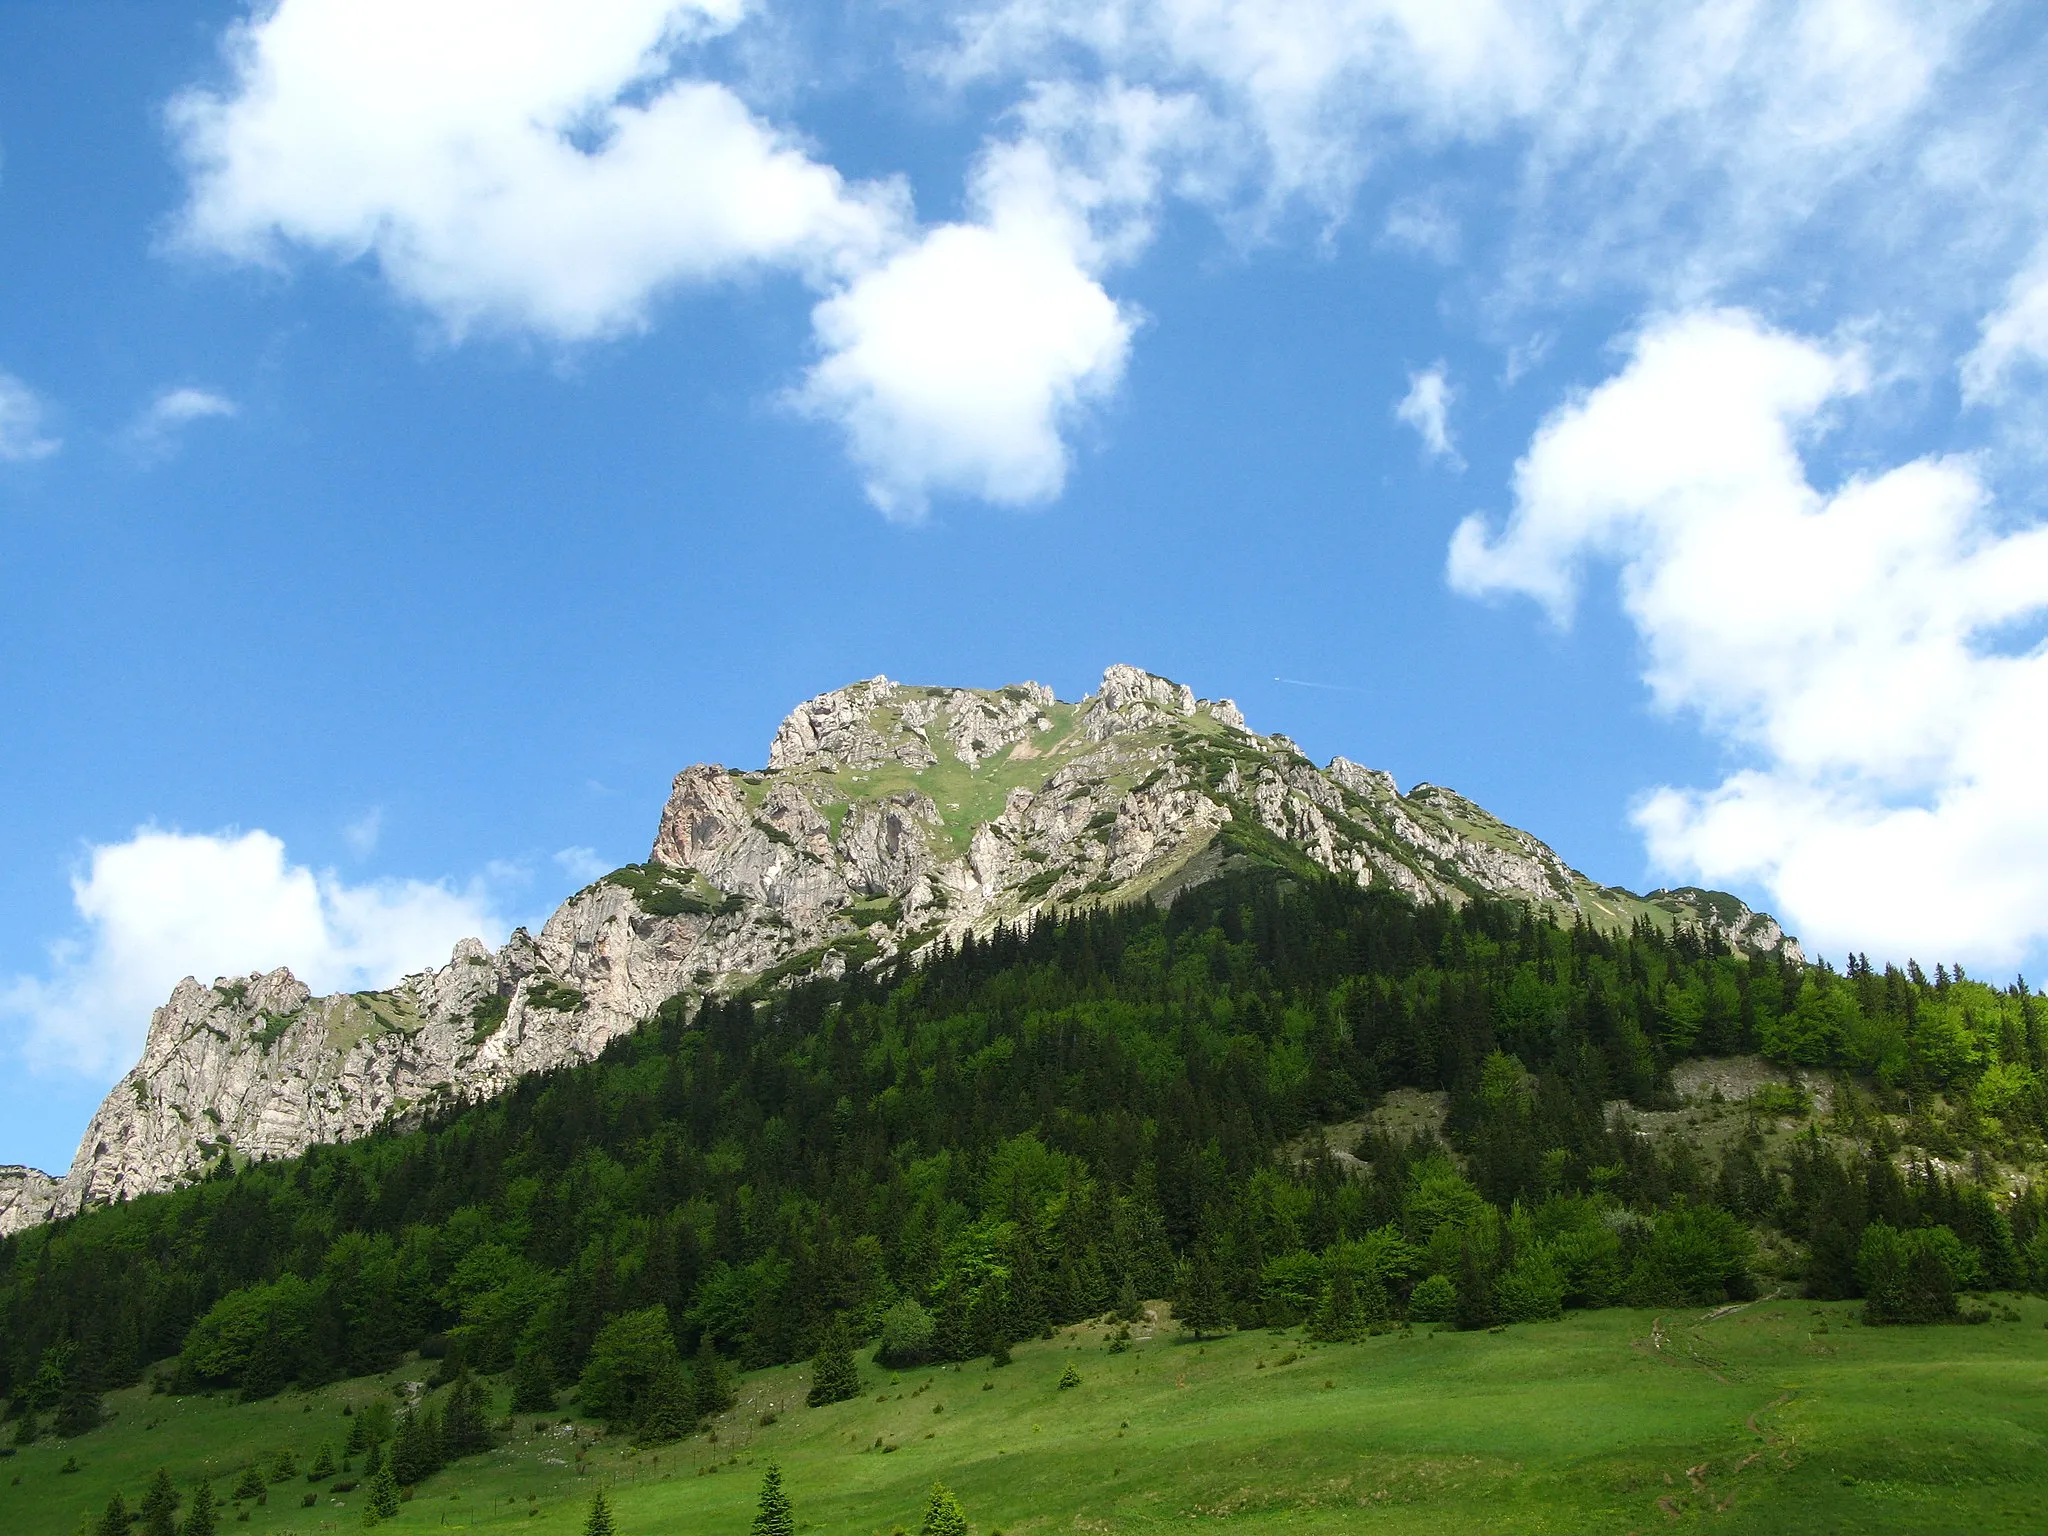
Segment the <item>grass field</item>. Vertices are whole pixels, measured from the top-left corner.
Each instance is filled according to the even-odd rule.
[[[740,1405],[707,1437],[641,1453],[579,1421],[537,1429],[524,1417],[497,1449],[432,1477],[384,1531],[473,1529],[555,1536],[579,1532],[593,1489],[608,1488],[622,1536],[747,1531],[763,1462],[779,1460],[802,1529],[859,1536],[916,1528],[926,1487],[941,1478],[957,1491],[980,1536],[1206,1530],[1316,1532],[1647,1532],[1685,1523],[1730,1532],[2042,1532],[2048,1515],[2048,1305],[2022,1300],[2020,1322],[1910,1329],[1865,1328],[1854,1305],[1769,1301],[1724,1316],[1611,1310],[1484,1334],[1405,1332],[1350,1345],[1310,1346],[1296,1334],[1244,1333],[1196,1344],[1152,1336],[1113,1356],[1096,1326],[1016,1348],[1014,1363],[892,1373],[864,1364],[865,1398],[823,1409],[804,1408],[805,1367],[744,1376]],[[15,1536],[71,1536],[120,1489],[133,1507],[159,1464],[185,1484],[204,1469],[225,1496],[242,1464],[289,1445],[304,1467],[323,1440],[339,1452],[349,1424],[339,1409],[425,1372],[416,1365],[385,1376],[250,1405],[131,1391],[111,1395],[112,1422],[75,1442],[44,1441],[0,1462],[0,1530]],[[317,1495],[303,1478],[271,1486],[265,1506],[224,1514],[223,1536],[357,1529],[363,1493]],[[1083,1384],[1057,1387],[1070,1362]]]

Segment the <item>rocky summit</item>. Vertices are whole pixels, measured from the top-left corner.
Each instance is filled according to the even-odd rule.
[[[1387,886],[1421,902],[1501,897],[1603,928],[1690,925],[1752,952],[1795,948],[1775,922],[1728,895],[1689,888],[1638,895],[1589,881],[1542,843],[1449,790],[1423,783],[1402,794],[1392,776],[1341,757],[1318,769],[1284,736],[1252,732],[1235,706],[1130,666],[1115,665],[1092,696],[1067,703],[1036,682],[989,690],[907,686],[880,676],[809,700],[781,723],[763,770],[697,765],[677,775],[646,862],[618,870],[571,896],[535,935],[521,928],[497,951],[465,939],[446,964],[382,991],[316,997],[286,969],[205,984],[187,977],[153,1015],[142,1056],[95,1113],[67,1176],[0,1167],[0,1233],[199,1177],[223,1159],[278,1158],[502,1090],[522,1075],[590,1059],[676,994],[700,997],[873,963],[1056,909],[1159,900],[1229,869],[1258,865]]]

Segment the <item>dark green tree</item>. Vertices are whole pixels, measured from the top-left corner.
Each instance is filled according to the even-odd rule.
[[[160,1467],[152,1479],[141,1506],[143,1536],[177,1536],[176,1512],[180,1501],[174,1484],[167,1469]]]
[[[491,1441],[488,1420],[488,1395],[482,1385],[463,1367],[457,1373],[451,1385],[442,1415],[441,1429],[444,1453],[451,1460],[479,1453],[489,1448]]]
[[[584,1412],[619,1425],[631,1425],[639,1420],[641,1398],[657,1375],[678,1358],[664,1307],[652,1306],[613,1318],[597,1332],[591,1346],[590,1359],[581,1376],[580,1406]]]
[[[602,1488],[596,1491],[584,1524],[582,1536],[616,1536],[615,1524],[604,1492]]]
[[[694,1412],[699,1419],[713,1418],[730,1408],[736,1400],[731,1368],[720,1354],[711,1335],[707,1332],[701,1336],[692,1371],[692,1392]]]
[[[307,1474],[307,1481],[312,1482],[324,1482],[336,1476],[336,1464],[330,1445],[323,1442],[316,1454]]]
[[[59,1435],[70,1438],[86,1433],[102,1423],[103,1415],[98,1349],[81,1346],[71,1356],[56,1404],[53,1425]]]
[[[1365,1331],[1367,1321],[1348,1262],[1332,1261],[1317,1309],[1308,1326],[1308,1337],[1319,1342],[1346,1342],[1358,1339]]]
[[[861,1383],[843,1316],[835,1315],[824,1330],[813,1361],[812,1382],[806,1399],[809,1406],[816,1407],[846,1401],[861,1395]]]
[[[511,1408],[514,1413],[543,1413],[551,1411],[555,1405],[555,1387],[544,1355],[538,1347],[528,1347],[520,1352],[514,1369]]]
[[[244,1468],[230,1496],[237,1501],[256,1499],[265,1493],[265,1479],[259,1466],[253,1463]]]
[[[1183,1269],[1179,1295],[1176,1299],[1176,1316],[1181,1330],[1198,1339],[1221,1332],[1227,1325],[1227,1301],[1210,1244],[1198,1243]]]
[[[1489,1328],[1497,1321],[1491,1279],[1474,1243],[1468,1240],[1463,1246],[1456,1286],[1455,1322],[1461,1330],[1475,1330]]]
[[[690,1383],[679,1363],[670,1363],[658,1374],[643,1397],[638,1437],[642,1443],[663,1443],[678,1440],[694,1432],[697,1422]]]
[[[191,1504],[179,1529],[179,1536],[216,1536],[218,1525],[217,1505],[209,1480],[202,1479],[193,1485]]]
[[[117,1491],[113,1496],[95,1528],[96,1536],[129,1536],[130,1515],[122,1495]]]
[[[757,1513],[751,1525],[750,1536],[793,1536],[795,1525],[792,1505],[783,1486],[780,1468],[771,1461],[765,1469],[760,1491]]]

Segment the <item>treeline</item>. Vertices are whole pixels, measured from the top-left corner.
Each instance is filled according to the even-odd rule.
[[[1383,891],[1246,876],[1188,891],[1173,906],[1092,913],[967,943],[925,961],[703,1006],[675,1000],[596,1063],[538,1078],[410,1134],[385,1133],[31,1230],[0,1243],[0,1389],[23,1428],[89,1423],[100,1391],[156,1366],[167,1383],[248,1393],[381,1370],[422,1345],[482,1373],[513,1372],[533,1403],[577,1380],[629,1422],[657,1400],[672,1419],[716,1398],[720,1361],[753,1367],[812,1356],[834,1328],[904,1359],[986,1353],[1046,1327],[1170,1294],[1200,1327],[1305,1322],[1338,1336],[1404,1316],[1474,1325],[1619,1302],[1707,1302],[1753,1293],[1759,1232],[1812,1256],[1804,1280],[1818,1295],[1857,1295],[1942,1263],[1949,1290],[2043,1283],[2048,1245],[2039,1196],[2005,1201],[1936,1173],[1898,1174],[1891,1113],[1928,1149],[1996,1148],[2044,1130],[2042,1030],[2037,999],[1938,968],[1935,976],[1746,957],[1701,934],[1558,927],[1509,904],[1417,907]],[[1608,1114],[1611,1100],[1669,1107],[1671,1066],[1689,1055],[1748,1052],[1843,1073],[1835,1118],[1865,1116],[1861,1141],[1812,1135],[1791,1158],[1766,1159],[1755,1135],[1715,1162],[1634,1133]],[[1360,1114],[1397,1086],[1448,1092],[1446,1138],[1325,1147],[1314,1132]],[[624,1328],[663,1337],[611,1399],[589,1373]]]

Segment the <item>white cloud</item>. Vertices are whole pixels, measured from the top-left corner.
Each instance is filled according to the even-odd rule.
[[[869,264],[893,244],[904,215],[898,188],[851,187],[786,134],[757,118],[726,85],[672,74],[680,54],[741,22],[740,0],[618,0],[596,7],[556,0],[281,0],[229,34],[232,85],[223,93],[193,90],[174,102],[170,118],[194,181],[181,232],[189,245],[243,260],[272,261],[291,243],[352,259],[373,254],[391,283],[457,331],[488,322],[572,341],[634,329],[657,294],[674,285],[732,277],[761,266],[793,267],[821,281]]]
[[[1427,257],[1441,264],[1451,264],[1458,255],[1461,237],[1458,220],[1434,198],[1409,196],[1396,201],[1386,213],[1381,236],[1383,244]]]
[[[46,409],[38,395],[14,375],[0,372],[0,461],[23,462],[47,457],[58,450],[62,443],[45,432]]]
[[[161,1005],[179,979],[188,974],[207,980],[285,965],[317,992],[387,985],[409,971],[445,962],[455,942],[470,935],[498,941],[506,930],[484,891],[409,880],[353,885],[288,861],[283,842],[263,831],[200,836],[145,827],[125,842],[93,847],[85,871],[73,880],[73,898],[84,934],[53,949],[49,971],[43,977],[18,977],[0,993],[0,1011],[25,1022],[24,1052],[33,1066],[107,1074],[123,1069],[138,1053],[152,1010]]]
[[[559,850],[553,856],[554,861],[567,877],[583,885],[595,881],[615,867],[601,857],[590,847],[578,845]]]
[[[1811,484],[1801,448],[1868,385],[1869,369],[1855,353],[1773,330],[1741,311],[1681,315],[1646,329],[1622,372],[1545,421],[1516,471],[1514,511],[1502,530],[1468,519],[1451,544],[1450,581],[1464,593],[1525,593],[1567,620],[1589,560],[1616,564],[1623,605],[1648,650],[1647,681],[1661,706],[1689,712],[1752,764],[1709,791],[1656,789],[1636,816],[1659,866],[1717,882],[1760,881],[1794,926],[1822,947],[2008,962],[2048,936],[2048,715],[2048,651],[2038,632],[2048,608],[2048,527],[1999,514],[1972,460],[1929,456],[1825,490]]]
[[[1069,206],[1066,186],[1041,145],[1026,143],[999,150],[985,160],[976,184],[977,220],[942,226],[817,307],[814,321],[825,355],[811,370],[798,397],[801,407],[840,423],[853,457],[867,472],[869,499],[892,518],[921,518],[932,493],[955,492],[1013,506],[1050,499],[1062,490],[1069,465],[1063,429],[1082,407],[1111,393],[1122,375],[1135,322],[1093,278],[1086,263],[1093,247],[1084,212]]]
[[[2044,245],[2010,284],[2003,303],[1983,323],[1978,344],[1962,361],[1961,377],[1965,398],[1974,403],[1993,402],[2002,392],[2012,374],[2025,365],[2048,366],[2048,245]]]
[[[1439,362],[1430,368],[1409,375],[1409,391],[1395,406],[1395,418],[1417,432],[1428,455],[1463,466],[1449,431],[1448,414],[1455,392],[1449,382],[1446,365]]]
[[[365,858],[374,852],[381,838],[384,809],[377,805],[343,828],[344,839],[354,857]]]
[[[1588,0],[1000,0],[968,16],[940,70],[953,80],[1058,78],[1075,69],[1076,55],[1117,79],[1197,94],[1218,125],[1212,191],[1258,225],[1295,200],[1338,220],[1367,176],[1390,161],[1411,168],[1446,150],[1467,167],[1472,145],[1504,151],[1508,173],[1483,188],[1509,217],[1499,297],[1515,300],[1607,291],[1616,276],[1667,300],[1692,301],[1760,271],[1795,242],[1837,241],[1836,279],[1858,283],[1918,280],[1956,290],[1956,261],[1983,257],[1980,225],[2039,222],[2040,213],[2022,193],[1989,195],[1990,188],[2030,184],[2000,160],[2038,160],[2035,118],[2004,105],[2023,96],[2028,70],[2015,67],[2012,92],[1946,90],[1992,3],[1919,6],[1903,0],[1790,0],[1779,2]],[[1390,212],[1386,238],[1441,256],[1455,236],[1436,204],[1408,198]],[[1903,251],[1917,233],[1937,255],[1909,261]]]
[[[147,458],[169,452],[182,428],[203,420],[234,417],[238,412],[236,404],[226,396],[215,391],[191,386],[179,386],[162,389],[129,428],[129,441],[136,451]]]

